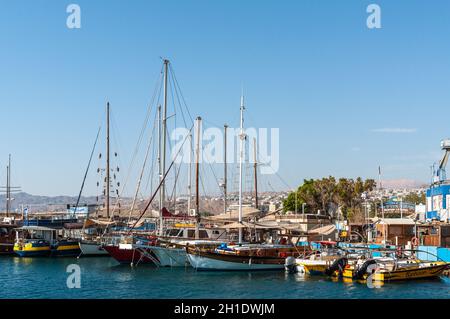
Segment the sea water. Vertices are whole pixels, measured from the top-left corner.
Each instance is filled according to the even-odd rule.
[[[353,299],[382,298],[424,298],[428,299],[443,298],[450,299],[450,279],[447,277],[409,282],[398,282],[386,283],[378,288],[370,288],[364,283],[295,274],[288,274],[283,271],[231,272],[199,272],[189,267],[183,268],[161,268],[145,265],[134,267],[119,264],[109,257],[89,258],[23,258],[1,256],[0,261],[0,298],[80,298],[84,299],[107,298],[142,298],[147,299],[170,298],[193,298],[198,299],[213,298],[273,298],[277,299],[306,298],[338,298]],[[74,268],[79,270],[79,288],[68,288],[75,286],[70,284]],[[74,264],[78,266],[67,268]]]

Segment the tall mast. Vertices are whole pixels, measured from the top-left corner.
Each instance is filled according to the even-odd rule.
[[[246,138],[243,125],[244,125],[244,118],[243,116],[245,107],[244,106],[244,97],[242,94],[241,98],[240,117],[240,149],[239,172],[239,223],[242,223],[242,193],[243,181],[242,183],[243,171],[244,149],[244,142]],[[240,226],[239,231],[239,244],[243,243],[242,242],[242,229]]]
[[[199,203],[199,171],[200,153],[200,149],[201,127],[201,121],[202,121],[201,117],[197,117],[197,127],[196,158],[196,221],[195,234],[195,238],[198,239],[199,237],[200,212]]]
[[[165,173],[166,165],[166,152],[167,132],[167,108],[168,102],[167,98],[168,92],[168,68],[169,60],[164,59],[164,95],[162,125],[162,177]],[[161,186],[161,191],[162,205],[164,208],[165,194],[165,180],[163,180],[163,184]]]
[[[106,151],[106,199],[105,197],[106,203],[106,208],[107,218],[110,218],[110,105],[108,101],[107,104],[107,122]]]
[[[253,139],[254,145],[254,174],[255,200],[255,207],[257,210],[259,206],[258,203],[258,187],[257,168],[257,149],[256,138]]]
[[[9,217],[10,206],[11,196],[10,184],[11,178],[11,154],[9,154],[8,164],[7,169],[7,176],[6,195],[6,217]]]
[[[191,208],[192,187],[191,182],[192,184],[192,166],[191,168],[192,162],[192,129],[189,133],[188,137],[189,145],[189,155],[188,159],[189,163],[188,178],[188,215],[190,214]]]
[[[162,137],[161,132],[162,128],[161,111],[161,106],[158,106],[158,159],[159,179],[160,183],[162,183],[164,176],[162,169],[161,154],[162,156],[162,140],[161,142]],[[159,234],[163,236],[163,218],[162,214],[163,202],[163,193],[160,188],[159,195]]]
[[[228,126],[226,123],[224,126],[224,180],[223,184],[224,200],[224,212],[226,215],[227,209],[227,132]]]

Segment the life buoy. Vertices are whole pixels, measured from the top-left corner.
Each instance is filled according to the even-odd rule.
[[[281,252],[278,254],[280,258],[286,258],[287,257],[287,253],[285,252]]]
[[[259,249],[256,251],[256,255],[259,257],[263,257],[264,255],[264,250],[263,249]]]
[[[417,237],[413,237],[411,241],[411,244],[414,246],[418,246],[419,242],[418,238]]]

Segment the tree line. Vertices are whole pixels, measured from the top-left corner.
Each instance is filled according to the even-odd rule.
[[[364,199],[362,194],[370,192],[376,188],[376,182],[372,179],[368,179],[364,180],[360,177],[355,179],[341,178],[337,179],[334,177],[330,176],[322,179],[305,179],[303,184],[299,186],[297,190],[290,193],[284,202],[284,211],[296,211],[301,213],[303,207],[305,213],[316,213],[320,210],[321,212],[335,217],[339,217],[356,221],[364,220],[365,213],[363,205]]]

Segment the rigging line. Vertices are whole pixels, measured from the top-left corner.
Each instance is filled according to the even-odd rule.
[[[157,103],[159,103],[161,92],[162,87],[163,65],[161,68],[159,75],[156,80],[155,87],[149,106],[147,109],[146,115],[138,138],[128,170],[127,176],[123,184],[122,190],[124,190],[128,184],[132,168],[137,157],[142,140],[146,130],[156,97],[158,97]]]
[[[172,200],[176,201],[176,198],[174,197],[175,191],[177,180],[178,180],[182,165],[180,165],[179,164],[178,169],[175,170],[175,176],[174,185],[172,189],[172,192],[168,199],[169,203]]]
[[[176,86],[179,88],[180,94],[182,98],[184,104],[188,114],[191,120],[191,123],[195,123],[194,122],[193,118],[190,112],[183,94],[182,93],[181,88],[179,84],[175,73],[173,68],[172,64],[169,64],[170,69],[175,81]]]
[[[173,72],[170,72],[171,76],[172,77],[168,79],[172,82],[173,82],[173,86],[175,91],[175,95],[177,96],[177,100],[180,107],[180,109],[182,116],[184,124],[187,128],[187,123],[185,117],[183,109],[183,106],[180,100],[180,99],[179,95],[178,90],[175,83],[174,76]],[[190,124],[192,125],[193,124],[193,120]],[[175,100],[174,101],[175,103]],[[191,119],[192,121],[192,118]]]
[[[90,156],[87,167],[85,173],[82,183],[81,187],[77,200],[74,212],[76,214],[78,207],[82,194],[87,176],[92,160],[95,150],[98,140],[101,129],[101,125],[98,130],[96,138]],[[85,222],[83,225],[83,230],[84,232],[86,222],[88,217],[88,213],[87,213]]]
[[[135,194],[133,200],[132,205],[130,211],[128,222],[130,221],[132,215],[133,209],[134,211],[136,201],[140,188],[142,179],[146,165],[148,158],[149,152],[152,145],[154,135],[152,134],[149,140],[148,146],[146,152],[142,169],[139,177]],[[153,128],[155,127],[156,122],[155,120]],[[153,134],[154,130],[154,128],[152,131]]]
[[[152,163],[151,167],[147,181],[145,188],[145,192],[147,192],[149,184],[150,182],[150,189],[154,188],[153,187],[153,178],[154,168],[157,161],[155,159],[157,155],[156,154],[156,143],[153,143],[152,148],[152,159],[151,163]],[[152,133],[152,135],[155,135],[155,133],[157,125],[157,113],[155,113],[154,125]],[[144,197],[141,193],[141,197],[143,198]]]
[[[220,195],[224,195],[223,189],[220,186],[220,184],[219,179],[218,179],[212,164],[211,165],[211,161],[208,161],[208,165],[210,168],[216,182],[217,186],[219,189],[219,193]],[[204,146],[203,149],[202,153],[205,154],[204,151]]]
[[[115,113],[111,112],[111,121],[113,129],[112,131],[113,133],[113,141],[116,148],[115,154],[122,154],[120,153],[122,149],[120,146],[121,145],[118,133],[118,127],[115,120],[114,114]],[[116,190],[115,195],[116,200],[115,201],[112,211],[111,216],[113,216],[116,211],[116,210],[118,206],[120,211],[120,200],[122,196],[121,196],[125,191],[126,185],[122,184],[122,189],[119,193],[119,186],[117,186],[116,180],[113,184],[113,191]],[[121,158],[122,157],[114,156],[117,158],[116,161],[116,165],[119,165],[119,167],[122,167]],[[106,181],[109,182],[111,181]]]
[[[284,185],[288,187],[288,189],[294,189],[277,173],[279,172],[277,172],[269,165],[260,164],[262,167],[262,165],[267,166],[271,167],[270,168],[273,172],[280,180]],[[259,152],[259,150],[257,150],[258,159],[259,158],[263,158]]]
[[[157,194],[160,189],[166,178],[177,158],[182,148],[181,146],[180,149],[177,153],[174,159],[165,173],[159,184],[157,188],[149,200],[146,206],[142,212],[139,217],[133,225],[128,232],[129,235],[131,232],[148,209],[152,203]],[[183,146],[187,139],[189,135],[188,134],[182,144],[182,146]],[[194,126],[192,126],[190,130],[190,132],[191,132]]]

